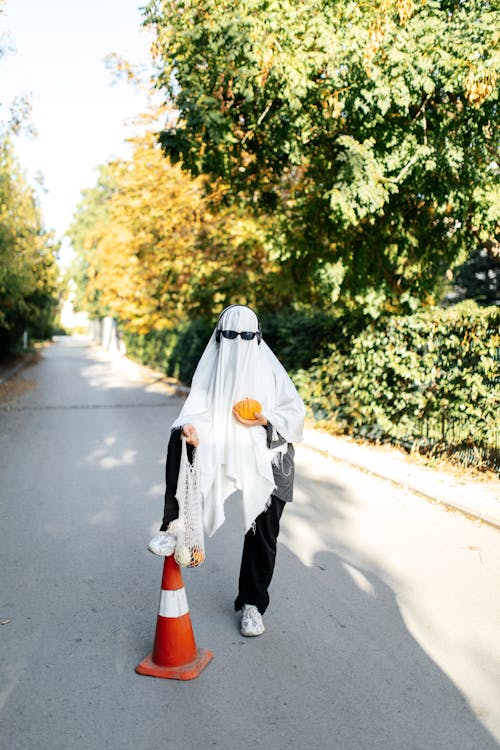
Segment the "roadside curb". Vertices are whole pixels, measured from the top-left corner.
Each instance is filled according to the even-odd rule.
[[[2,375],[0,375],[0,385],[1,385],[8,380],[17,374],[20,370],[24,368],[26,364],[25,362],[21,362],[16,365],[8,370]]]
[[[20,371],[31,364],[34,361],[36,353],[31,353],[30,355],[23,359],[15,365],[8,369],[4,371],[4,373],[0,375],[0,385],[6,382],[13,377]]]

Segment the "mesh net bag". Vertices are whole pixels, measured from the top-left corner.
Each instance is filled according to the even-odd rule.
[[[196,567],[202,564],[205,558],[200,470],[198,452],[194,449],[192,464],[188,458],[185,437],[181,437],[182,446],[176,496],[179,504],[179,520],[177,526],[177,542],[174,557],[178,564],[185,567]]]

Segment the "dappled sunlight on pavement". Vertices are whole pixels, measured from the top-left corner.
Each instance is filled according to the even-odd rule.
[[[500,552],[497,530],[456,513],[452,513],[386,481],[360,472],[346,465],[299,448],[297,452],[297,490],[294,502],[283,518],[281,541],[306,565],[322,567],[328,549],[344,557],[342,565],[358,588],[373,597],[374,591],[367,571],[371,571],[391,588],[403,622],[425,653],[438,665],[469,700],[477,714],[500,735],[500,718],[496,709],[500,701],[500,658],[496,628],[488,625],[500,621],[500,601],[491,591],[497,590],[500,577]]]
[[[160,525],[163,507],[165,458],[170,426],[183,401],[149,389],[149,381],[111,373],[115,365],[82,342],[64,341],[50,347],[35,370],[36,386],[16,399],[16,409],[1,413],[0,450],[2,491],[0,519],[4,533],[0,557],[8,597],[2,603],[5,682],[0,687],[0,708],[9,739],[48,750],[57,735],[67,744],[84,735],[89,747],[113,746],[114,726],[121,726],[120,747],[132,749],[165,742],[165,721],[172,736],[181,737],[195,704],[197,721],[192,727],[193,746],[231,747],[244,722],[261,722],[266,728],[266,746],[283,750],[313,744],[322,750],[435,750],[499,750],[491,731],[499,737],[496,644],[498,535],[377,478],[298,446],[295,499],[284,511],[265,634],[259,639],[242,639],[233,606],[244,534],[241,500],[237,492],[226,501],[226,523],[206,543],[206,561],[200,569],[185,571],[185,583],[197,641],[216,652],[209,669],[189,686],[190,699],[187,704],[184,686],[138,677],[133,668],[151,646],[157,610],[162,561],[147,551],[147,542]],[[87,368],[95,368],[89,378],[81,375]]]

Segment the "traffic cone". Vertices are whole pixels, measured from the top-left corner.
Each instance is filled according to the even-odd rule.
[[[213,657],[213,653],[206,649],[197,649],[194,637],[181,571],[173,555],[165,557],[159,608],[153,651],[135,667],[135,671],[141,674],[164,678],[187,680],[196,678]]]

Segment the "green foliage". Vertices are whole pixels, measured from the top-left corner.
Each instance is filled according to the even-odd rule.
[[[420,440],[432,444],[439,440],[449,445],[498,446],[498,416],[500,404],[500,310],[496,308],[479,308],[471,301],[446,309],[437,308],[410,316],[394,316],[371,325],[351,340],[348,352],[342,352],[333,344],[328,357],[317,360],[309,370],[303,370],[295,377],[303,396],[313,415],[336,430],[381,439],[392,439],[408,445]]]
[[[199,319],[182,324],[174,330],[151,331],[144,334],[123,330],[123,337],[127,350],[127,354],[142,363],[155,368],[163,372],[168,376],[176,378],[189,385],[196,366],[204,350],[213,329],[213,324]]]
[[[346,321],[317,309],[298,309],[290,308],[282,311],[264,311],[260,318],[264,339],[287,369],[295,371],[299,368],[307,368],[320,353],[326,351],[331,340],[338,340],[341,347],[345,339]],[[141,334],[129,331],[123,326],[123,335],[128,354],[142,363],[158,368],[166,374],[189,384],[195,368],[212,332],[216,318],[198,318],[181,324],[172,330],[159,330]]]
[[[59,246],[52,235],[44,229],[36,192],[27,182],[14,152],[13,138],[20,133],[33,137],[35,131],[30,121],[31,107],[29,97],[22,95],[9,102],[3,102],[0,120],[0,354],[14,350],[19,346],[22,333],[27,329],[31,338],[45,338],[50,336],[58,306],[59,283],[57,276],[56,256]],[[0,59],[7,50],[5,35],[0,37]],[[0,0],[0,17],[5,13],[5,1]]]
[[[106,227],[109,223],[109,202],[116,190],[116,185],[111,165],[101,165],[98,169],[98,177],[95,185],[91,188],[82,191],[82,198],[76,209],[71,226],[67,232],[75,254],[75,258],[70,269],[70,273],[76,284],[76,294],[74,302],[75,310],[87,310],[92,317],[105,317],[110,311],[100,303],[101,294],[91,283],[89,273],[98,273],[99,269],[95,270],[91,268],[99,240],[98,227]]]
[[[330,342],[338,337],[344,341],[343,326],[346,322],[335,318],[320,310],[302,310],[288,309],[276,312],[267,311],[260,317],[264,338],[286,368],[292,370],[309,367],[314,358],[321,352],[326,350]],[[194,370],[213,330],[215,320],[198,318],[181,324],[174,329],[152,330],[146,333],[137,333],[129,330],[122,324],[121,328],[128,355],[144,364],[157,368],[168,376],[177,378],[186,384],[190,384]]]
[[[34,191],[27,183],[15,157],[10,138],[6,135],[0,141],[0,352],[15,348],[24,330],[28,329],[31,336],[43,338],[49,336],[56,312],[59,288],[56,255],[58,247],[51,235],[44,230],[39,209]]]
[[[267,306],[282,304],[293,296],[293,287],[283,283],[273,255],[273,225],[262,217],[257,220],[248,208],[226,205],[224,189],[212,190],[208,199],[203,178],[192,179],[190,175],[164,157],[153,133],[134,138],[134,147],[130,159],[116,160],[101,168],[97,185],[84,193],[68,233],[77,257],[71,271],[79,289],[77,306],[86,308],[94,317],[110,315],[127,322],[127,329],[140,333],[174,327],[188,317],[210,317],[218,307],[237,302]]]
[[[278,357],[286,369],[294,372],[302,368],[308,368],[314,360],[328,352],[329,345],[335,342],[339,348],[343,347],[353,333],[361,329],[366,323],[363,318],[351,317],[347,319],[318,308],[310,307],[292,308],[280,310],[265,310],[260,316],[261,325],[264,339]]]
[[[408,448],[417,447],[423,451],[439,449],[460,454],[462,462],[478,462],[498,468],[498,413],[500,405],[500,309],[480,307],[470,301],[448,308],[438,308],[408,316],[387,316],[374,323],[363,317],[356,319],[330,316],[322,310],[302,309],[262,313],[261,321],[264,338],[291,374],[313,417],[333,432],[352,434],[374,440],[390,440]],[[174,330],[138,334],[124,331],[124,339],[130,356],[188,384],[213,329],[214,321],[201,319],[184,323]]]
[[[386,311],[412,312],[422,303],[431,304],[440,295],[447,270],[463,260],[472,249],[492,237],[499,219],[498,204],[489,200],[497,177],[495,173],[498,57],[495,40],[500,21],[498,7],[485,0],[459,2],[381,0],[373,3],[277,0],[182,0],[175,2],[152,0],[145,8],[145,23],[156,30],[157,82],[179,114],[160,134],[161,143],[173,161],[178,160],[195,175],[206,173],[221,178],[228,187],[227,199],[263,212],[275,211],[281,230],[275,232],[275,251],[283,281],[294,288],[296,299],[325,305],[335,302],[349,309],[363,308],[374,317]]]

